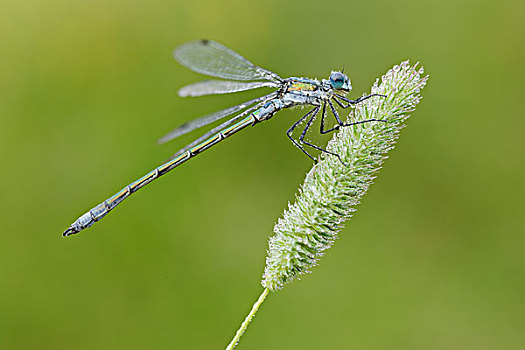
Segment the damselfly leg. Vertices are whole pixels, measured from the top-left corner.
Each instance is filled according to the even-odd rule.
[[[375,121],[382,122],[387,122],[387,120],[379,119],[371,119],[360,121],[348,123],[343,123],[339,116],[339,114],[332,103],[329,100],[328,103],[336,120],[337,120],[337,125],[327,130],[324,129],[324,124],[325,114],[322,115],[320,133],[325,134],[337,130],[341,127],[349,126],[371,122]],[[345,109],[352,105],[359,103],[367,99],[375,96],[386,97],[385,95],[377,94],[373,94],[359,98],[356,100],[350,100],[343,96],[338,94],[334,94],[333,100],[341,107]],[[337,98],[339,98],[347,103],[346,105],[340,102]]]
[[[304,139],[307,132],[311,126],[318,112],[319,112],[320,106],[318,106],[314,109],[314,113],[311,116],[306,125],[299,139],[301,143],[305,144],[313,148],[323,152],[331,155],[336,156],[343,165],[346,165],[342,160],[339,154],[332,152],[329,151],[323,148],[313,144],[309,142]],[[324,115],[326,111],[326,104],[323,104],[323,108],[322,113]]]
[[[302,117],[290,127],[287,131],[287,135],[288,137],[296,147],[297,147],[310,158],[316,163],[318,161],[302,147],[299,142],[296,141],[292,136],[292,134],[296,127],[303,122],[303,120],[307,118],[311,115],[315,116],[318,112],[320,107],[316,106],[314,109],[310,110],[307,114]]]
[[[339,154],[329,151],[319,146],[313,144],[305,140],[306,133],[310,128],[321,107],[317,106],[301,118],[287,131],[287,135],[294,144],[304,153],[315,162],[317,162],[314,157],[305,150],[300,144],[304,144],[322,152],[332,155],[337,157],[342,164],[346,165]],[[330,100],[328,104],[338,124],[327,130],[324,129],[324,123],[326,116],[326,102],[322,106],[322,112],[320,128],[320,133],[325,134],[337,130],[341,127],[343,127],[376,121],[387,122],[386,120],[378,119],[372,119],[348,123],[344,123],[341,119],[335,107]],[[342,108],[347,108],[351,105],[359,103],[367,99],[375,96],[386,97],[385,95],[375,94],[368,95],[355,100],[350,100],[343,96],[338,94],[333,95],[348,103],[345,105],[334,97],[334,101]],[[308,117],[306,125],[302,132],[298,143],[291,135],[294,129]]]
[[[378,96],[381,97],[388,97],[386,96],[387,95],[377,94],[376,93],[361,97],[355,100],[351,100],[347,98],[346,97],[336,93],[334,93],[334,97],[335,97],[339,98],[344,101],[347,102],[347,105],[344,105],[339,101],[335,98],[334,99],[341,107],[345,109],[349,107],[350,105],[354,105],[359,103],[372,97]]]

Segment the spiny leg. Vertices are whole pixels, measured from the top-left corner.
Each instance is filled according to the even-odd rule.
[[[301,143],[303,143],[315,149],[331,155],[336,156],[343,165],[346,165],[342,160],[339,154],[332,152],[329,151],[313,144],[305,140],[304,139],[307,132],[310,127],[315,119],[316,116],[319,111],[320,107],[321,106],[318,106],[311,111],[313,112],[306,125],[299,139]],[[323,116],[325,112],[325,108],[326,104],[324,104],[323,107]]]
[[[383,122],[387,122],[387,120],[379,119],[370,119],[362,121],[355,122],[349,123],[343,123],[339,117],[338,113],[331,102],[329,101],[330,106],[338,123],[334,128],[325,131],[321,130],[321,133],[325,133],[333,131],[343,127],[370,122],[377,121]],[[383,95],[375,94],[363,97],[364,98],[353,101],[349,100],[342,96],[335,94],[333,99],[337,104],[343,108],[346,108],[352,104],[358,103],[364,100],[373,96],[385,96]],[[350,101],[348,105],[343,105],[335,96],[343,99],[346,101]]]
[[[321,106],[317,106],[302,117],[287,130],[287,135],[294,144],[296,146],[304,153],[315,162],[317,163],[314,157],[307,152],[291,135],[294,130],[305,118],[310,117],[305,128],[301,134],[299,141],[313,148],[332,155],[337,156],[341,163],[345,165],[341,158],[338,154],[331,152],[310,143],[304,140],[307,131],[313,122]],[[320,130],[321,135],[337,130],[342,127],[365,123],[375,121],[380,121],[385,122],[387,120],[373,119],[355,122],[346,124],[342,122],[337,111],[331,101],[327,101],[338,123],[339,124],[327,130],[324,129],[324,122],[326,115],[326,102],[323,106]],[[351,104],[355,104],[374,96],[380,96],[387,97],[379,94],[374,94],[360,98],[354,101],[347,99],[340,95],[336,94],[334,95],[344,100],[348,105],[344,105],[334,97],[334,100],[343,108],[348,108]]]
[[[351,100],[343,96],[336,93],[334,93],[334,97],[340,98],[342,100],[348,103],[345,105],[343,104],[335,98],[334,99],[341,107],[345,109],[349,107],[350,105],[354,105],[359,103],[374,96],[387,97],[386,95],[378,94],[372,94],[365,96],[359,98],[355,100]]]
[[[291,135],[295,128],[305,119],[309,116],[315,111],[317,110],[318,112],[319,107],[316,107],[303,116],[288,129],[287,134],[288,137],[296,147],[297,147],[310,158],[316,163],[317,163],[316,159],[305,150]]]
[[[321,121],[320,134],[324,134],[337,130],[342,126],[344,126],[344,124],[340,118],[338,113],[337,111],[331,102],[332,101],[328,101],[328,103],[331,109],[333,114],[337,121],[338,125],[335,126],[327,130],[324,130],[324,121],[326,114],[325,115],[325,111],[323,108],[323,113]]]

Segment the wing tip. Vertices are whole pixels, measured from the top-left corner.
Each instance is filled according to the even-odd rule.
[[[166,143],[171,140],[165,136],[164,136],[160,138],[156,141],[157,146],[158,145],[161,145]]]
[[[186,91],[185,87],[181,88],[180,88],[177,93],[179,97],[186,97],[190,96],[188,92]]]

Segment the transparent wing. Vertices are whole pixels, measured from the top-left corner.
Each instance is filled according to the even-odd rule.
[[[241,114],[232,118],[224,122],[218,126],[212,129],[189,144],[175,153],[170,159],[170,160],[189,150],[191,148],[197,145],[208,138],[225,128],[234,122],[242,118]]]
[[[212,129],[180,150],[169,159],[172,159],[187,151],[191,148],[195,146],[204,141],[213,135],[219,132],[231,124],[241,119],[255,109],[260,107],[269,100],[275,97],[276,93],[264,96],[268,98],[253,106],[246,110],[242,113],[224,122],[218,126]]]
[[[189,96],[194,97],[213,94],[224,94],[254,89],[262,87],[278,87],[281,85],[274,82],[241,82],[231,81],[211,80],[191,84],[181,88],[178,92],[179,96],[183,97],[187,97]]]
[[[214,122],[230,115],[248,107],[256,103],[274,98],[278,94],[275,92],[271,93],[271,94],[257,98],[223,110],[215,112],[194,120],[188,122],[181,125],[170,132],[161,138],[157,142],[161,144],[165,143],[173,139],[190,132],[196,129],[204,126]]]
[[[183,44],[176,49],[173,54],[175,59],[183,65],[196,72],[203,74],[231,80],[266,80],[278,82],[282,80],[278,75],[260,67],[256,66],[237,53],[219,43],[209,40],[197,40]]]

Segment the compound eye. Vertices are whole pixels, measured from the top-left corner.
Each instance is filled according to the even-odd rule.
[[[330,76],[330,82],[331,86],[335,89],[341,89],[344,85],[346,78],[346,76],[340,72],[332,72]]]

